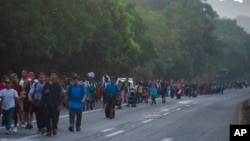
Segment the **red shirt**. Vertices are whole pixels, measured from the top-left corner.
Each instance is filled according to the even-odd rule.
[[[21,93],[22,91],[22,87],[18,84],[17,83],[15,84],[14,82],[12,88],[16,90],[18,94],[19,97]]]
[[[4,83],[0,83],[0,90],[1,90],[5,88],[5,84]]]

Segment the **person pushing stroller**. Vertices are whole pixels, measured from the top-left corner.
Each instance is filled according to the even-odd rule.
[[[136,89],[132,87],[129,89],[128,103],[127,106],[130,107],[128,106],[132,105],[132,107],[136,107],[137,100],[137,96]]]

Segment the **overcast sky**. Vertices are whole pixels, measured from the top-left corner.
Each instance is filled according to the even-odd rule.
[[[207,0],[207,2],[211,4],[213,8],[220,16],[220,17],[224,17],[233,18],[233,19],[237,16],[241,15],[245,15],[250,17],[250,0]]]

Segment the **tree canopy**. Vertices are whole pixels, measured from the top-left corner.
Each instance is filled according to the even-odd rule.
[[[134,77],[138,79],[152,77],[168,79],[186,79],[191,80],[195,78],[201,78],[205,76],[211,78],[219,74],[227,78],[232,79],[241,77],[250,78],[248,73],[250,52],[250,35],[237,25],[235,21],[227,19],[219,19],[217,14],[210,5],[200,0],[55,0],[17,1],[1,0],[0,3],[0,24],[1,32],[0,37],[1,75],[10,69],[17,72],[24,68],[29,68],[35,71],[47,71],[52,68],[64,74],[68,74],[71,72],[77,72],[84,75],[88,72],[93,71],[99,75],[110,74],[117,76],[121,75]]]

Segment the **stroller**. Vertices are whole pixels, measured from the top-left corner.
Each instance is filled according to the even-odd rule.
[[[129,107],[131,103],[132,107],[136,107],[136,102],[137,104],[136,98],[137,100],[136,90],[134,88],[130,88],[129,91],[128,102],[127,106]]]
[[[143,92],[141,102],[145,101],[147,104],[148,102],[149,93],[148,88],[144,87],[143,90]]]

